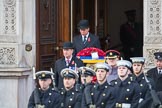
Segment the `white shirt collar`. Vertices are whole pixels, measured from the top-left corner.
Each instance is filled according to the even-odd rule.
[[[86,40],[87,39],[89,35],[89,31],[86,36]],[[82,34],[82,39],[84,39],[84,36]]]
[[[158,74],[162,74],[160,73],[158,72],[162,72],[162,69],[157,68]]]
[[[72,58],[72,55],[69,59],[65,58],[65,61],[69,60],[70,62]]]

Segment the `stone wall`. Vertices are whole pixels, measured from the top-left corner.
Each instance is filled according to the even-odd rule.
[[[31,67],[37,65],[35,64],[36,59],[35,54],[36,56],[36,42],[35,37],[36,39],[35,24],[35,10],[36,12],[35,4],[35,0],[0,0],[0,94],[0,106],[3,108],[27,108],[27,105],[28,99],[34,87],[34,83],[33,81]]]
[[[160,0],[144,0],[144,40],[143,55],[146,59],[146,68],[150,68],[154,67],[154,57],[153,53],[158,51],[162,51],[162,16],[161,12],[162,8],[162,1]]]

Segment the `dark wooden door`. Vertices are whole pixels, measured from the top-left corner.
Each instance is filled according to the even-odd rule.
[[[90,28],[90,32],[97,35],[98,37],[99,35],[102,50],[106,51],[108,45],[105,40],[107,39],[108,33],[108,0],[74,0],[73,3],[73,22],[74,26],[73,24],[74,29],[73,27],[74,34],[79,34],[77,27],[77,23],[80,21],[78,20],[85,19],[89,20]]]
[[[93,34],[94,33],[99,36],[102,37],[106,36],[108,31],[107,29],[108,23],[107,24],[108,17],[108,13],[107,9],[108,11],[107,3],[108,5],[108,0],[74,0],[73,3],[73,8],[74,6],[73,13],[73,20],[74,32],[77,33],[78,33],[77,27],[77,23],[80,21],[78,20],[85,19],[89,20],[90,26],[90,30]]]
[[[52,63],[54,63],[57,58],[57,52],[58,54],[57,45],[58,45],[57,40],[59,37],[58,38],[57,25],[58,27],[57,20],[57,0],[37,0],[36,5],[36,23],[37,27],[36,32],[37,37],[36,38],[36,66],[37,70],[50,70]]]
[[[63,42],[68,41],[70,41],[70,26],[69,15],[70,17],[69,8],[69,0],[36,0],[36,69],[39,70],[50,70],[51,66],[54,65],[55,61],[61,57],[62,57],[62,46]]]

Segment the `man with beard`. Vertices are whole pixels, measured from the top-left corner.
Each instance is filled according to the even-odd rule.
[[[150,84],[151,82],[152,87],[154,87],[154,83],[152,79],[146,76],[144,74],[144,65],[145,59],[142,57],[134,57],[130,58],[132,60],[133,66],[132,64],[133,70],[133,72],[136,77],[136,79],[135,79],[138,83],[140,87],[140,92],[141,98],[140,96],[139,104],[138,108],[149,108],[150,104],[148,103],[148,99],[149,100],[151,96],[148,83],[147,84],[146,80],[149,80]],[[146,77],[148,78],[146,79],[145,79]]]
[[[129,77],[130,69],[132,65],[131,62],[130,62],[126,60],[121,60],[117,61],[118,70],[118,74],[119,78],[115,81],[112,82],[112,85],[114,85],[114,90],[115,88],[114,92],[116,93],[116,98],[115,96],[116,102],[116,107],[114,108],[137,108],[138,106],[138,101],[139,103],[140,96],[139,92],[140,92],[138,83],[134,81],[131,81]]]
[[[60,106],[61,100],[61,95],[52,88],[52,77],[53,73],[49,71],[40,71],[36,73],[36,76],[37,86],[30,97],[28,105],[28,108],[60,108],[61,104]]]
[[[68,68],[66,68],[61,71],[61,75],[63,78],[64,89],[63,87],[60,92],[63,97],[62,103],[61,104],[61,108],[81,108],[82,93],[81,92],[76,90],[75,88],[75,84],[79,77],[77,73],[73,70]]]
[[[107,77],[109,74],[109,70],[111,70],[111,68],[108,64],[104,63],[98,63],[94,66],[96,67],[95,73],[96,71],[96,76],[97,80],[96,84],[91,88],[90,94],[91,98],[90,96],[91,101],[90,103],[86,103],[86,99],[85,96],[84,98],[85,94],[83,94],[82,104],[82,108],[114,108],[115,104],[115,101],[113,95],[113,88],[109,85],[108,85],[107,81]]]

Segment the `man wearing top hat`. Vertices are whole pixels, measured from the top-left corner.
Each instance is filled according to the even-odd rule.
[[[52,77],[53,73],[49,71],[40,71],[35,74],[36,76],[37,87],[35,89],[32,93],[29,99],[28,106],[28,108],[60,108],[61,104],[61,96],[58,92],[57,93],[54,89],[52,85],[53,85],[52,82]]]
[[[109,83],[113,80],[117,79],[118,78],[117,69],[117,61],[120,60],[120,52],[119,52],[115,50],[108,50],[107,52],[106,50],[105,63],[106,63],[110,65],[111,67],[112,68],[110,73],[108,77],[107,78],[108,83]]]
[[[87,20],[83,19],[85,20],[80,20],[80,22],[78,24],[78,30],[80,31],[80,35],[74,37],[73,41],[75,49],[75,54],[76,54],[83,49],[88,47],[92,47],[101,48],[100,43],[98,36],[96,36],[89,32],[90,30],[89,24],[88,20]]]
[[[158,91],[162,91],[162,83],[161,85],[162,79],[162,52],[156,52],[154,53],[155,59],[155,65],[157,66],[149,70],[148,71],[147,73],[149,77],[153,79],[155,83],[155,90]]]
[[[61,107],[59,108],[81,108],[82,93],[81,92],[76,90],[75,85],[79,77],[77,73],[73,70],[68,68],[66,68],[61,71],[61,75],[63,79],[64,88],[61,89],[60,92],[63,97],[62,104],[61,102]]]
[[[84,66],[83,62],[79,59],[74,56],[73,55],[74,48],[73,43],[69,42],[64,42],[63,45],[63,55],[65,56],[59,59],[55,62],[54,70],[55,74],[55,79],[56,87],[58,87],[58,89],[64,88],[63,87],[63,80],[61,76],[61,73],[60,73],[62,69],[66,68],[70,68],[75,70],[75,68],[79,67]]]
[[[108,64],[104,63],[97,63],[96,65],[95,63],[96,71],[95,69],[97,81],[92,87],[90,90],[90,101],[92,102],[87,103],[86,99],[85,95],[86,96],[85,92],[84,91],[82,102],[82,108],[114,108],[115,104],[115,101],[113,95],[114,95],[113,93],[113,89],[107,82],[107,76],[109,75],[109,71],[111,68]]]
[[[126,11],[125,12],[127,18],[127,22],[121,25],[120,28],[120,39],[122,43],[123,47],[123,50],[124,56],[126,60],[130,60],[129,58],[131,57],[142,56],[142,52],[143,40],[143,31],[142,26],[141,24],[136,22],[136,10],[132,9],[134,10],[130,10]]]
[[[117,61],[118,70],[118,74],[119,78],[115,81],[111,82],[111,83],[114,87],[115,90],[114,90],[116,97],[115,95],[116,103],[116,107],[114,108],[138,108],[138,104],[140,97],[140,92],[138,83],[134,81],[131,81],[129,77],[130,69],[132,65],[130,61],[124,60],[121,60]]]

